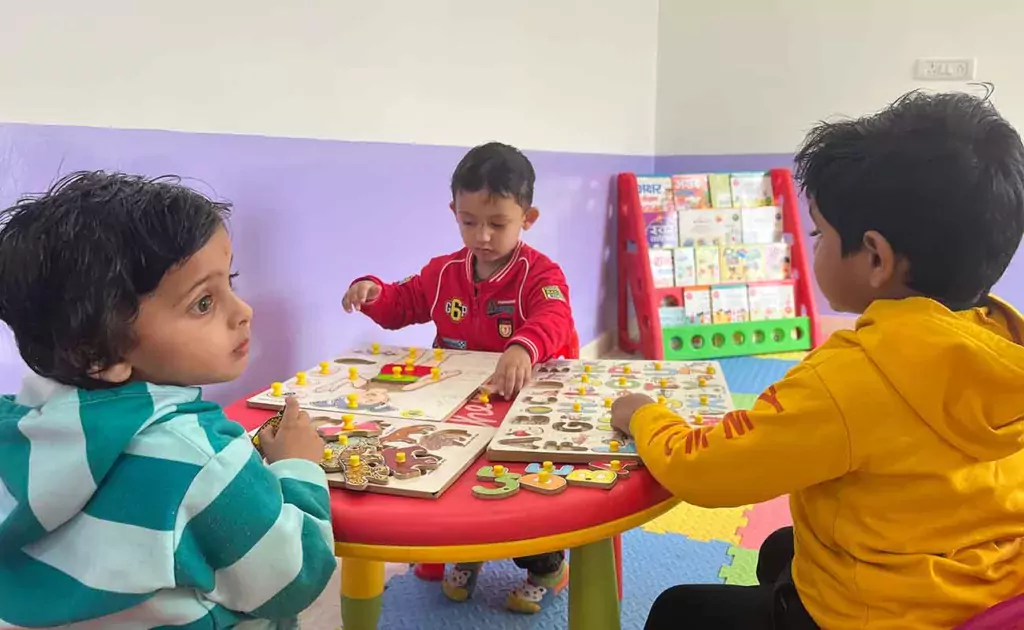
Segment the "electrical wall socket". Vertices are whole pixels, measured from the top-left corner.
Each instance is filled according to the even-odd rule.
[[[970,81],[975,79],[976,67],[976,58],[944,58],[942,59],[917,59],[914,66],[914,79],[922,81]]]

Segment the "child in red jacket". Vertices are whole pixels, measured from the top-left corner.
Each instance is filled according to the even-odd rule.
[[[456,168],[451,180],[452,201],[450,206],[458,223],[465,247],[457,252],[432,259],[419,273],[396,283],[386,283],[371,275],[357,279],[349,288],[342,302],[346,312],[361,311],[387,330],[433,321],[437,328],[434,347],[502,353],[490,383],[491,390],[510,399],[527,383],[534,364],[558,357],[576,357],[578,341],[573,322],[565,276],[557,263],[520,241],[520,232],[533,226],[540,214],[532,205],[535,174],[530,162],[518,149],[499,143],[489,143],[470,150]],[[568,573],[563,551],[514,560],[529,573],[526,582],[507,596],[506,607],[517,612],[532,613],[539,611],[545,594],[557,595],[567,585]],[[453,601],[465,601],[472,593],[481,564],[477,563],[457,564],[444,580],[444,592]]]

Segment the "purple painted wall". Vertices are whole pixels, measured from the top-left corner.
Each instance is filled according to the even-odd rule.
[[[80,169],[106,169],[153,175],[172,173],[195,179],[186,183],[236,205],[231,224],[240,292],[255,308],[252,364],[237,382],[209,388],[208,395],[221,402],[230,401],[327,358],[355,344],[376,341],[400,344],[427,344],[434,337],[431,325],[385,334],[362,316],[343,314],[340,299],[351,278],[372,272],[386,279],[399,279],[419,270],[430,257],[461,248],[457,227],[448,209],[450,174],[466,148],[52,126],[0,124],[0,204],[5,206],[21,193],[42,191],[61,174]],[[650,172],[655,164],[651,157],[529,152],[538,173],[536,202],[542,218],[524,239],[561,264],[568,278],[580,340],[584,345],[615,325],[613,175],[621,171]],[[7,329],[0,337],[0,391],[13,391],[25,369]]]
[[[654,172],[668,174],[714,172],[732,172],[748,170],[767,170],[773,168],[792,168],[792,154],[747,154],[746,155],[674,156],[662,156],[654,159]],[[996,285],[994,292],[1018,308],[1024,308],[1024,257],[1019,250],[1000,282]],[[820,314],[827,315],[836,315],[822,295],[816,284],[817,302]],[[806,234],[814,229],[805,211],[801,216]]]

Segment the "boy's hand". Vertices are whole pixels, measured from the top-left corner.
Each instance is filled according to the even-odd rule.
[[[510,399],[522,389],[529,381],[532,369],[532,362],[528,351],[521,346],[514,344],[504,351],[490,380],[491,388],[506,399]]]
[[[307,413],[299,410],[298,401],[293,397],[287,397],[281,422],[275,433],[270,426],[261,431],[259,435],[261,448],[267,461],[271,463],[288,459],[303,459],[320,464],[324,456],[325,444],[316,431]]]
[[[631,394],[619,398],[614,402],[611,408],[611,423],[613,427],[622,433],[627,436],[631,436],[630,425],[631,420],[635,412],[640,408],[651,403],[656,402],[651,398],[643,394]]]
[[[364,304],[374,301],[381,294],[381,287],[376,282],[369,280],[362,280],[351,285],[343,297],[343,307],[346,312],[361,311]]]

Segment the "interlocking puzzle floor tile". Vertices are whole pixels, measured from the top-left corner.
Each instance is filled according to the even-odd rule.
[[[751,409],[756,401],[759,394],[739,394],[733,393],[732,395],[733,403],[736,409]]]
[[[737,529],[748,522],[743,513],[751,506],[732,508],[708,509],[682,503],[663,515],[643,525],[642,529],[648,533],[664,534],[669,533],[681,535],[698,542],[719,541],[737,545],[740,541]]]
[[[568,595],[564,593],[536,615],[526,616],[504,611],[503,604],[506,593],[519,584],[525,574],[509,561],[488,563],[481,572],[474,597],[462,604],[451,602],[445,598],[438,583],[423,582],[410,573],[396,577],[389,582],[384,596],[380,630],[538,630],[562,630],[566,627]],[[687,583],[722,583],[718,573],[729,560],[727,544],[720,542],[700,543],[675,535],[657,535],[633,530],[623,535],[624,597],[621,610],[622,630],[638,630],[642,628],[654,599],[668,587]]]
[[[759,552],[733,546],[728,549],[727,553],[732,559],[732,563],[721,568],[718,576],[723,578],[726,584],[733,585],[750,586],[758,584],[756,570]]]
[[[789,499],[787,495],[753,506],[746,512],[747,524],[738,528],[737,533],[740,539],[739,545],[748,550],[759,550],[765,539],[772,533],[778,529],[792,525],[792,520],[789,508]]]

